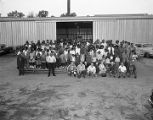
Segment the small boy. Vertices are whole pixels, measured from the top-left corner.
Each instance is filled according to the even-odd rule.
[[[126,66],[122,63],[124,62],[122,62],[118,69],[119,70],[119,74],[118,78],[122,77],[121,76],[125,78],[127,70]]]
[[[67,68],[68,75],[72,76],[73,74],[75,78],[76,77],[77,69],[76,64],[75,66],[74,62],[71,62],[71,63]]]

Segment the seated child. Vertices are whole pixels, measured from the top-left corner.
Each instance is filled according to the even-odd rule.
[[[72,75],[76,76],[77,72],[77,68],[74,62],[71,62],[71,63],[67,68],[68,75],[72,76]]]
[[[106,77],[106,68],[104,64],[103,65],[103,60],[99,65],[99,73],[102,77]]]
[[[83,75],[84,79],[86,74],[85,64],[84,66],[83,62],[79,62],[81,63],[77,66],[77,72],[78,78],[81,78]]]
[[[111,59],[110,70],[109,75],[112,76],[116,77],[115,76],[115,62],[112,60]]]
[[[91,64],[87,69],[87,74],[90,76],[95,76],[96,74],[96,68],[92,62]]]
[[[127,70],[126,66],[122,63],[121,64],[118,69],[119,70],[119,74],[118,78],[122,77],[121,76],[125,78]]]
[[[110,57],[108,55],[105,60],[105,64],[106,68],[107,71],[105,72],[110,73],[110,69],[111,65]]]

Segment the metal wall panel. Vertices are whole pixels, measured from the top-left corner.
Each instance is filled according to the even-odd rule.
[[[0,22],[0,44],[5,44],[9,46],[12,46],[13,42],[12,35],[12,29],[11,22]]]
[[[124,40],[136,43],[152,43],[153,45],[153,20],[151,19],[121,19],[123,20],[117,19],[111,20],[97,20],[93,22],[93,36],[94,42],[97,39],[114,40],[112,41],[119,40]]]
[[[132,42],[137,43],[145,42],[153,44],[153,19],[144,19],[138,18],[140,19],[99,19],[93,20],[93,37],[94,41],[97,39],[103,39],[107,40],[111,39],[115,41],[116,40],[124,40]],[[10,46],[12,46],[23,45],[27,40],[36,42],[38,40],[56,40],[56,21],[9,21],[5,22],[0,22],[0,44],[4,43]]]
[[[47,22],[43,21],[45,22],[41,21],[43,22],[36,22],[36,27],[37,25],[36,29],[37,27],[37,40],[41,40],[39,41],[46,40],[56,40],[56,22]]]
[[[13,40],[13,46],[22,45],[27,41],[34,41],[35,43],[36,39],[36,26],[35,22],[31,21],[32,22],[25,21],[27,22],[22,21],[24,22],[12,22],[12,26]]]

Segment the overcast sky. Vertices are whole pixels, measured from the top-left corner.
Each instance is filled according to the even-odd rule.
[[[125,14],[146,13],[153,14],[153,0],[71,0],[71,12],[76,12],[78,16],[82,16],[100,14]],[[1,12],[2,16],[6,16],[8,12],[10,12],[16,10],[20,12],[22,12],[26,15],[31,12],[38,13],[39,10],[45,10],[49,11],[49,16],[53,15],[58,17],[59,16],[63,13],[66,13],[67,9],[67,0],[0,0],[0,14]]]

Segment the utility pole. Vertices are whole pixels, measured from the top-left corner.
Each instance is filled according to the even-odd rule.
[[[67,0],[67,14],[69,17],[70,13],[70,3],[71,5],[70,0]]]

